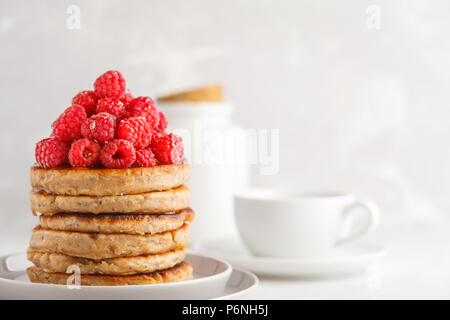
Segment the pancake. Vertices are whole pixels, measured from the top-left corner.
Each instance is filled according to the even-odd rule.
[[[182,262],[186,255],[187,250],[184,246],[174,250],[159,254],[130,257],[123,257],[107,259],[98,261],[84,258],[73,257],[57,253],[50,253],[28,250],[27,255],[28,260],[32,262],[37,267],[46,272],[55,273],[66,273],[67,268],[74,265],[79,266],[81,274],[97,274],[120,275],[126,275],[146,273],[150,273],[155,271],[168,269]]]
[[[30,197],[31,209],[34,214],[52,215],[58,213],[71,212],[90,213],[96,214],[101,213],[161,213],[175,211],[188,207],[190,192],[186,186],[183,185],[172,190],[160,191],[129,195],[95,196],[73,196],[49,194],[44,192],[31,192]]]
[[[182,262],[173,267],[165,270],[148,273],[132,275],[80,275],[81,285],[88,286],[111,286],[134,285],[139,285],[163,283],[188,280],[193,279],[193,268],[188,262]],[[74,276],[70,274],[60,273],[52,273],[46,272],[39,268],[35,267],[31,267],[26,270],[31,282],[36,283],[56,284],[67,285],[68,279],[70,284],[74,284],[71,280]]]
[[[60,231],[44,229],[40,226],[35,227],[32,231],[30,242],[30,249],[37,251],[46,252],[62,253],[70,256],[87,258],[97,260],[119,257],[146,255],[166,252],[187,244],[189,236],[189,226],[186,224],[175,230],[162,233],[141,235],[91,233]]]
[[[173,189],[182,185],[189,179],[190,173],[189,163],[183,162],[179,164],[165,165],[160,165],[152,167],[119,169],[93,168],[74,168],[64,167],[48,169],[44,169],[39,167],[32,167],[30,181],[34,191],[42,191],[59,195],[70,195],[75,196],[79,195],[100,196],[113,195],[136,194]]]
[[[97,215],[85,214],[58,214],[50,216],[40,216],[40,224],[42,228],[47,229],[66,231],[84,232],[109,233],[142,234],[155,234],[177,229],[181,227],[185,221],[193,221],[195,215],[192,209],[186,208],[174,213],[145,215],[143,214],[101,214]]]

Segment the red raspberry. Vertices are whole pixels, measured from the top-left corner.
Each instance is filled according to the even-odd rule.
[[[100,159],[103,165],[108,168],[116,169],[127,168],[131,166],[135,162],[136,158],[136,154],[135,150],[133,146],[130,141],[120,139],[116,139],[111,141],[102,148],[100,155]]]
[[[155,104],[153,99],[149,97],[144,96],[140,96],[132,99],[133,100],[132,104],[134,105],[135,104],[140,103]],[[130,102],[131,104],[131,101]]]
[[[79,93],[73,98],[72,103],[74,105],[78,105],[84,107],[88,117],[95,113],[98,99],[94,91],[82,91]]]
[[[130,102],[126,107],[126,111],[125,115],[127,118],[134,117],[142,116],[146,117],[148,121],[152,128],[156,128],[159,123],[159,111],[154,102],[151,98],[147,97],[137,97]]]
[[[156,160],[155,156],[151,150],[150,148],[146,149],[136,150],[136,160],[134,164],[133,163],[133,167],[152,167],[156,165]]]
[[[180,137],[171,133],[164,136],[158,137],[153,139],[151,144],[151,148],[156,158],[160,163],[165,164],[171,164],[179,162],[183,156],[183,147],[182,140]]]
[[[117,130],[116,134],[117,138],[127,140],[133,144],[135,148],[140,149],[146,148],[150,144],[152,136],[152,130],[148,122],[145,117],[141,116],[142,117],[135,117],[123,119],[119,124]]]
[[[60,140],[70,142],[81,137],[81,127],[82,123],[86,121],[87,117],[84,107],[75,105],[66,109],[58,118],[52,125],[53,130],[51,136],[56,138]]]
[[[159,121],[158,126],[154,129],[158,132],[164,132],[167,127],[168,123],[164,113],[160,112],[159,113]]]
[[[98,162],[100,154],[101,146],[96,142],[85,138],[77,140],[73,143],[69,152],[68,156],[70,164],[74,167],[91,167],[95,166]]]
[[[88,139],[95,140],[101,143],[111,140],[114,138],[115,129],[116,125],[116,120],[114,116],[106,112],[102,112],[92,116],[83,123],[81,127],[81,132],[83,136]]]
[[[120,97],[120,100],[125,106],[129,104],[134,98],[130,91],[127,89],[125,93]]]
[[[67,155],[69,147],[68,143],[62,141],[55,138],[50,138],[39,141],[36,145],[35,152],[35,157],[38,164],[43,168],[47,169],[64,165],[67,163]]]
[[[104,98],[100,100],[99,99],[96,111],[96,113],[106,112],[110,114],[115,116],[118,119],[122,118],[125,112],[125,107],[121,100],[114,98]]]
[[[111,70],[106,72],[97,78],[94,85],[95,92],[98,98],[102,98],[106,97],[117,98],[121,97],[125,92],[126,86],[126,82],[124,78],[120,72],[113,70]]]

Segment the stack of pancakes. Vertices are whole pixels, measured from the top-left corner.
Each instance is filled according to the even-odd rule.
[[[113,169],[63,168],[45,169],[34,166],[31,170],[31,207],[34,214],[40,215],[40,225],[33,229],[27,258],[36,266],[27,269],[31,282],[61,284],[67,284],[75,269],[81,274],[81,285],[131,285],[178,281],[192,278],[193,268],[184,260],[189,233],[189,222],[193,220],[195,214],[189,207],[189,189],[183,184],[189,179],[190,171],[189,164],[183,163],[142,168]]]

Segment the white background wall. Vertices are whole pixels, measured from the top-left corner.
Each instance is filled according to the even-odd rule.
[[[28,207],[29,169],[34,160],[34,143],[49,134],[52,121],[69,105],[72,97],[80,90],[90,88],[97,75],[108,69],[122,70],[135,95],[153,95],[173,89],[211,83],[223,83],[228,99],[236,105],[236,121],[250,128],[280,128],[280,173],[274,176],[253,175],[253,185],[289,186],[301,189],[346,189],[371,197],[379,203],[385,216],[396,221],[420,221],[449,218],[450,156],[450,71],[450,1],[377,1],[348,0],[344,1],[209,1],[24,1],[0,0],[0,249],[11,251],[25,249],[31,227],[35,224]],[[81,29],[72,31],[66,27],[67,7],[73,3],[81,8]],[[380,30],[367,28],[367,7],[377,5],[381,15]]]

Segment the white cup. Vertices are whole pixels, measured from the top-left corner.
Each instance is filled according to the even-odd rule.
[[[303,194],[299,193],[264,189],[266,190],[252,190],[237,194],[234,198],[236,223],[242,240],[252,254],[259,256],[291,258],[320,258],[328,256],[336,246],[356,239],[375,229],[378,224],[379,216],[379,210],[373,202],[357,198],[351,194],[332,192]],[[356,218],[361,218],[361,214],[366,216],[364,223],[355,224]],[[355,210],[359,208],[364,210]]]

